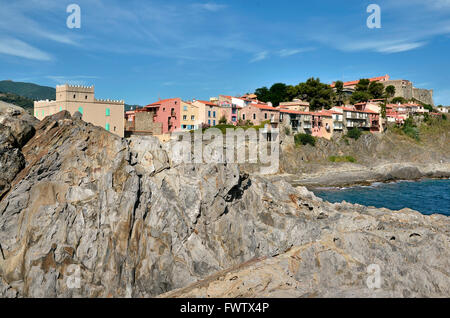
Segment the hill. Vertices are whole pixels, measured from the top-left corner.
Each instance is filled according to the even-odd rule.
[[[36,84],[30,83],[20,82],[16,82],[9,80],[0,81],[0,93],[11,93],[20,96],[28,98],[32,100],[46,100],[44,99],[54,100],[56,97],[56,89],[51,87],[45,86],[41,86]]]
[[[32,99],[25,97],[20,96],[12,93],[0,93],[0,101],[3,101],[7,103],[16,105],[21,107],[29,111],[33,109],[34,103]]]

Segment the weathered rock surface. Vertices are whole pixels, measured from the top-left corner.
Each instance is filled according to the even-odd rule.
[[[330,204],[319,199],[304,188],[294,188],[283,180],[274,181],[242,173],[236,165],[213,164],[205,165],[173,164],[168,150],[153,137],[141,137],[124,140],[104,130],[72,117],[66,112],[61,112],[36,124],[36,134],[19,150],[27,163],[10,182],[10,187],[0,202],[0,297],[151,297],[198,283],[200,287],[183,289],[167,295],[218,296],[446,296],[450,296],[449,261],[449,218],[440,215],[426,216],[407,210],[396,212],[347,204]],[[383,283],[380,290],[370,290],[366,285],[368,264],[380,264]]]

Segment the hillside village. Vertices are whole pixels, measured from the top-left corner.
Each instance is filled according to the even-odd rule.
[[[296,97],[289,101],[281,101],[275,105],[269,100],[262,101],[257,93],[240,96],[219,95],[208,100],[196,100],[186,101],[179,98],[163,99],[129,111],[124,111],[124,101],[95,99],[94,87],[62,85],[56,87],[56,100],[34,101],[34,116],[41,120],[47,116],[66,109],[71,113],[80,112],[84,120],[104,128],[122,137],[133,135],[153,135],[164,141],[170,140],[173,133],[215,127],[219,128],[240,127],[264,127],[269,130],[283,126],[288,134],[306,134],[315,137],[330,139],[337,134],[347,133],[352,130],[366,131],[372,133],[383,133],[390,124],[400,126],[411,116],[431,116],[447,118],[448,107],[434,107],[432,95],[433,91],[415,88],[409,80],[390,80],[389,75],[341,83],[335,82],[326,87],[338,97],[325,106],[312,105],[307,101]],[[378,90],[378,95],[370,95],[359,88],[364,87]],[[358,100],[356,96],[363,97]],[[375,96],[380,98],[369,98]]]

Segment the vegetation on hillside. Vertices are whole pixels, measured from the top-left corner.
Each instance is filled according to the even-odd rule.
[[[361,129],[355,127],[349,130],[348,131],[346,135],[348,137],[356,140],[360,137],[362,133]]]
[[[336,95],[328,84],[322,83],[319,78],[309,78],[307,81],[294,86],[292,85],[287,85],[283,83],[277,83],[271,86],[270,89],[266,87],[259,88],[254,91],[260,101],[265,102],[272,102],[274,107],[278,106],[280,102],[291,101],[296,98],[309,102],[312,110],[324,107],[328,109],[332,107]]]
[[[299,133],[295,135],[294,136],[295,145],[297,146],[304,145],[310,144],[308,145],[315,146],[316,141],[314,137],[308,134]]]
[[[46,100],[44,99],[54,100],[56,97],[56,89],[51,87],[43,86],[31,83],[18,82],[14,82],[9,80],[0,81],[0,92],[9,93],[28,98],[32,100]]]
[[[33,109],[34,105],[34,104],[33,100],[25,97],[19,96],[15,94],[9,93],[0,93],[0,100],[5,102],[19,106],[27,110],[29,110]]]
[[[352,156],[331,156],[327,159],[331,162],[338,162],[336,163],[343,162],[352,162],[352,163],[356,162],[356,159]]]

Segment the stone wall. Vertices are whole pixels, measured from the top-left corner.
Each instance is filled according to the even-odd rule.
[[[156,122],[153,121],[154,113],[152,112],[137,112],[135,115],[135,130],[138,131],[147,131],[152,132],[153,135],[157,135],[162,134],[162,123]]]
[[[413,87],[413,83],[407,80],[391,80],[383,82],[384,86],[386,87],[390,85],[394,86],[396,91],[395,97],[402,97],[408,100],[414,98],[424,103],[434,105],[433,96],[433,90],[426,89],[422,89]]]
[[[433,90],[423,89],[417,88],[413,88],[412,93],[413,98],[414,98],[424,103],[433,105],[434,107],[433,96]]]

